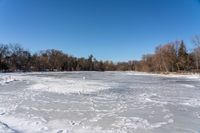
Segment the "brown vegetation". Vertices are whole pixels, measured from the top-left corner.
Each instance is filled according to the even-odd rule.
[[[139,64],[141,66],[136,68],[137,71],[156,72],[166,72],[164,73],[173,72],[199,72],[200,58],[200,38],[196,36],[193,40],[195,47],[193,51],[192,52],[188,52],[186,48],[186,46],[183,41],[177,41],[169,43],[164,45],[160,45],[155,49],[155,53],[150,55],[144,55],[142,59]]]
[[[91,55],[87,58],[77,58],[64,53],[62,51],[53,49],[41,51],[36,53],[32,55],[29,51],[24,49],[19,45],[11,45],[1,44],[0,47],[0,71],[4,72],[25,71],[105,71],[126,70],[134,70],[133,67],[133,63],[131,62],[116,63],[116,64],[111,61],[98,61]]]
[[[177,41],[165,44],[166,45],[160,45],[155,48],[154,54],[150,54],[144,55],[141,61],[134,61],[113,63],[112,61],[98,61],[91,55],[87,58],[77,58],[64,53],[62,51],[53,49],[41,51],[36,53],[32,54],[27,50],[26,50],[19,45],[4,44],[0,44],[0,71],[4,72],[23,71],[117,71],[125,71],[130,70],[150,72],[163,72],[167,73],[172,72],[200,72],[200,36],[195,36],[192,40],[195,46],[192,52],[188,52],[185,45],[183,41]]]

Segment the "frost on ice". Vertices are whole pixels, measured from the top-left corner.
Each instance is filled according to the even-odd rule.
[[[58,72],[54,73],[42,73],[0,74],[0,132],[7,133],[85,133],[133,133],[166,133],[170,132],[179,133],[187,132],[188,133],[199,132],[200,118],[200,82],[198,75],[161,75],[133,72],[69,72],[61,73]]]

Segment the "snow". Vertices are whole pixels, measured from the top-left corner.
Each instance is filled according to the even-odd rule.
[[[86,82],[85,77],[81,80],[82,79],[65,79],[47,78],[40,78],[39,80],[33,79],[38,82],[37,83],[29,87],[28,89],[39,91],[44,91],[58,93],[66,94],[67,93],[88,93],[101,90],[108,89],[110,88],[110,86],[101,82],[96,82],[91,80]]]
[[[36,72],[32,73],[20,73],[0,74],[0,133],[75,133],[124,133],[132,132],[139,133],[148,133],[189,132],[199,132],[200,118],[200,84],[198,75],[163,75],[133,72],[52,72],[45,73]]]
[[[161,76],[166,77],[179,78],[185,78],[192,79],[196,79],[200,80],[200,74],[165,74],[167,75],[162,74]]]
[[[128,75],[138,75],[151,76],[149,75],[154,76],[162,77],[175,78],[182,78],[195,79],[199,79],[200,81],[200,74],[196,73],[186,74],[178,74],[174,73],[164,74],[157,74],[153,73],[139,72],[135,71],[137,72],[131,71],[127,71],[129,72],[124,72]]]
[[[0,79],[0,84],[2,85],[7,84],[11,82],[16,81],[15,77],[8,75],[10,76],[1,76]]]
[[[17,133],[17,132],[9,127],[8,126],[7,124],[0,122],[0,131],[3,133]]]
[[[193,107],[200,107],[200,98],[196,99],[198,98],[191,98],[189,99],[184,101],[182,104],[185,105]]]

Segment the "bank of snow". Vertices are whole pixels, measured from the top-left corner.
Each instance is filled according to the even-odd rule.
[[[174,78],[172,77],[177,78],[182,78],[195,79],[200,79],[200,74],[181,74],[171,73],[169,74],[159,74],[160,76],[165,77],[171,77]]]
[[[13,76],[12,74],[1,74],[0,77],[0,85],[10,84],[8,83],[15,81],[22,79],[17,76]]]
[[[200,81],[200,74],[196,73],[197,74],[189,73],[184,74],[178,73],[172,73],[166,74],[160,73],[162,74],[152,73],[143,72],[131,71],[127,71],[126,74],[129,75],[144,75],[149,76],[147,75],[152,76],[166,77],[173,78],[182,78],[195,79],[199,79]]]

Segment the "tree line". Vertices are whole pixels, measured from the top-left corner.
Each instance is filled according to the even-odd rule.
[[[193,50],[189,51],[188,51],[184,42],[185,41],[176,41],[162,45],[157,46],[155,50],[154,54],[149,54],[143,55],[143,56],[142,60],[138,63],[135,70],[139,71],[154,72],[200,72],[200,36],[197,36],[193,37],[192,41],[195,47]]]
[[[133,62],[129,61],[130,62],[122,62],[114,63],[111,61],[99,61],[94,58],[93,55],[89,55],[89,57],[87,58],[78,58],[67,54],[62,52],[63,51],[53,49],[43,50],[32,54],[27,50],[24,49],[24,48],[17,44],[0,44],[0,71],[3,72],[12,72],[21,71],[25,72],[32,71],[103,71],[130,70],[134,70],[133,67]]]
[[[134,70],[134,71],[157,72],[200,72],[200,36],[196,36],[192,39],[195,47],[192,51],[188,51],[184,42],[185,41],[176,41],[172,42],[162,45],[156,46],[154,54],[148,54],[144,55],[140,61],[136,61],[134,60],[126,62],[117,62],[97,60],[92,56],[94,55],[89,55],[88,58],[82,58],[84,57],[78,58],[67,54],[59,50],[52,49],[44,50],[34,53],[33,54],[19,45],[17,44],[0,44],[0,72],[11,72],[22,71],[26,72],[31,71],[126,71],[130,71]]]

